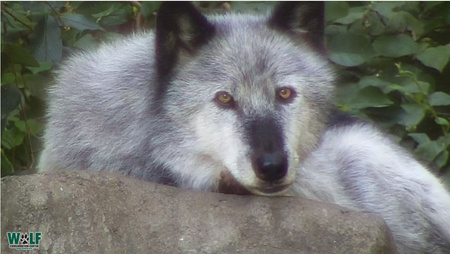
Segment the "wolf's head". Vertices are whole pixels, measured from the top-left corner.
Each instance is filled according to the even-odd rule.
[[[273,13],[265,16],[231,15],[205,17],[189,3],[167,3],[162,4],[157,18],[156,41],[159,104],[163,115],[171,118],[185,137],[183,148],[194,155],[214,162],[222,170],[228,171],[239,183],[252,193],[266,195],[280,194],[290,186],[302,161],[316,146],[325,126],[332,93],[333,74],[324,55],[323,32],[323,3],[314,2],[306,3],[285,2],[277,6]]]

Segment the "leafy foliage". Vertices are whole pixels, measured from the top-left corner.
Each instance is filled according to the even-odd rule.
[[[328,25],[326,31],[330,60],[337,64],[337,71],[344,79],[339,85],[337,97],[340,108],[362,117],[374,120],[393,133],[403,145],[415,151],[419,158],[450,181],[450,162],[449,158],[450,136],[449,110],[450,102],[450,75],[448,63],[450,58],[449,52],[450,44],[450,4],[446,2],[373,2],[360,3],[340,2],[327,2],[327,17]]]
[[[449,157],[450,137],[450,88],[449,84],[450,74],[448,62],[450,58],[450,2],[327,2],[326,23],[326,36],[330,62],[334,63],[341,79],[337,96],[338,105],[341,109],[364,118],[372,119],[394,134],[402,145],[415,151],[418,157],[450,181],[450,161]],[[16,173],[35,166],[36,156],[41,146],[39,138],[43,129],[45,105],[45,88],[52,82],[51,70],[55,69],[64,57],[74,52],[95,48],[101,42],[113,40],[131,32],[146,28],[153,28],[159,2],[2,2],[2,62],[1,79],[2,101],[2,143],[1,148],[2,176]],[[274,3],[266,2],[230,2],[203,2],[197,4],[207,12],[225,12],[230,9],[237,12],[265,12]]]

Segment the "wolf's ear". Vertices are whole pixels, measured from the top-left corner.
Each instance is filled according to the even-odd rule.
[[[324,40],[323,36],[324,32],[324,2],[281,2],[274,10],[272,15],[268,21],[268,26],[273,29],[287,33],[293,36],[297,39],[306,39],[312,46],[321,51],[324,50]]]
[[[181,54],[193,54],[199,47],[207,42],[213,35],[215,30],[213,25],[209,23],[207,19],[190,3],[186,2],[163,2],[161,5],[157,14],[156,25],[156,58],[159,75],[166,76],[173,68],[176,64]]]

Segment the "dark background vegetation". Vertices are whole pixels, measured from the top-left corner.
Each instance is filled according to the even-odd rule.
[[[360,117],[372,120],[388,132],[392,133],[398,142],[415,153],[417,157],[427,165],[450,186],[450,161],[449,157],[450,137],[450,68],[448,64],[450,57],[450,2],[326,2],[326,39],[329,56],[341,78],[338,84],[337,104],[340,108]],[[52,83],[52,72],[66,56],[75,52],[93,49],[100,43],[111,41],[137,31],[153,29],[156,15],[160,2],[1,2],[1,9],[1,161],[1,176],[34,171],[41,147],[41,136],[45,121],[44,117],[46,96],[45,90]],[[268,2],[202,2],[196,4],[206,13],[245,12],[264,13],[275,4]]]

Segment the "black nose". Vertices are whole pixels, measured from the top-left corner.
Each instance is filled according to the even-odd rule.
[[[281,179],[286,175],[288,166],[286,156],[278,152],[274,153],[266,153],[262,155],[256,157],[254,161],[253,160],[254,165],[254,169],[257,177],[265,181],[275,181]]]

